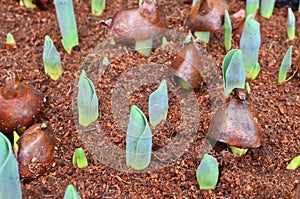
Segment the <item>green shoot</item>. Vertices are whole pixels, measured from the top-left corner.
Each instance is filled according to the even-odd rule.
[[[215,189],[216,186],[218,181],[219,172],[217,159],[210,155],[206,154],[205,154],[200,164],[197,169],[196,174],[197,181],[199,185],[200,189],[200,190]]]
[[[49,36],[47,35],[46,34],[44,44],[43,59],[45,71],[45,73],[49,75],[53,80],[57,80],[61,77],[62,73],[61,59],[59,54],[53,42]]]
[[[71,0],[54,0],[54,3],[55,7],[61,34],[62,34],[62,44],[64,48],[67,52],[69,55],[71,52],[73,47],[79,45],[79,43],[77,29],[74,11],[73,5],[73,1]]]
[[[85,71],[83,70],[79,80],[78,87],[78,97],[77,95],[78,103],[79,124],[83,126],[87,126],[91,124],[92,122],[96,121],[99,115],[98,108],[98,100],[94,86],[92,82],[87,76]]]
[[[146,56],[150,56],[152,48],[152,39],[149,39],[145,40],[136,40],[135,45],[135,50],[141,54],[145,55]]]
[[[186,36],[184,42],[184,44],[190,43],[192,39],[192,36],[190,34]]]
[[[79,168],[86,168],[88,166],[88,162],[84,151],[82,148],[77,148],[74,153],[72,159],[72,161],[73,165],[78,167]]]
[[[276,0],[261,0],[261,5],[260,12],[262,16],[266,18],[270,18],[272,15],[274,9],[275,1]]]
[[[238,158],[241,157],[247,153],[248,149],[244,149],[228,145],[228,148],[230,148],[232,152],[234,157]]]
[[[293,12],[291,8],[288,8],[288,19],[287,34],[289,40],[294,40],[295,36],[295,17]]]
[[[290,170],[294,170],[298,168],[299,166],[300,168],[300,155],[299,155],[295,157],[291,160],[291,161],[287,166],[286,168]]]
[[[243,54],[243,59],[246,73],[246,77],[254,80],[257,76],[259,72],[260,68],[258,64],[258,58],[259,50],[261,42],[260,33],[260,24],[256,21],[252,19],[249,17],[247,17],[245,23],[242,35],[240,41],[240,48]]]
[[[230,50],[231,48],[232,30],[232,27],[230,18],[229,14],[227,10],[225,10],[224,19],[224,37],[225,47],[226,51]]]
[[[37,7],[33,2],[32,0],[21,0],[20,3],[21,6],[25,6],[27,8],[32,9]]]
[[[70,185],[68,185],[64,195],[64,199],[81,199],[81,198],[77,192],[75,188],[71,183]]]
[[[166,80],[163,80],[160,84],[157,90],[152,93],[149,97],[148,106],[149,112],[149,116],[150,124],[153,126],[155,126],[159,124],[162,120],[166,120],[168,111],[168,93]]]
[[[102,63],[104,66],[108,66],[110,63],[109,59],[106,57],[104,57],[102,61]]]
[[[164,51],[169,42],[167,41],[166,37],[164,37],[163,36],[162,41],[161,47]]]
[[[151,130],[147,122],[145,115],[143,113],[136,105],[131,106],[129,121],[126,133],[126,164],[134,169],[139,170],[146,168],[150,163],[151,159],[152,139],[152,135]]]
[[[225,96],[228,96],[235,88],[239,88],[244,89],[245,87],[245,81],[246,79],[244,66],[243,62],[243,58],[241,50],[234,49],[230,51],[229,51],[224,58],[222,69],[223,76],[224,88]]]
[[[246,82],[245,87],[246,90],[249,95],[251,91],[251,89],[249,83],[250,82]]]
[[[194,34],[197,39],[206,43],[208,43],[210,38],[210,32],[195,31]]]
[[[0,180],[1,178],[0,185],[0,198],[3,199],[13,198],[14,199],[20,199],[22,198],[22,194],[20,180],[18,167],[18,163],[12,151],[11,144],[9,140],[7,139],[5,135],[0,132]]]
[[[292,64],[292,59],[291,61],[292,54],[292,50],[293,46],[291,45],[288,49],[281,63],[278,77],[278,82],[279,84],[284,82],[286,80],[286,76],[288,71],[290,68]]]
[[[116,45],[116,43],[113,37],[110,41],[110,45]]]
[[[12,34],[10,33],[8,33],[6,37],[6,45],[9,49],[13,49],[16,48],[16,42]]]
[[[13,131],[13,145],[16,151],[20,150],[19,149],[19,145],[18,147],[17,141],[18,141],[20,137],[16,131]]]
[[[100,16],[103,12],[105,10],[106,0],[92,0],[91,6],[92,14],[96,16]]]
[[[248,16],[254,13],[259,7],[259,0],[246,0],[246,16]]]

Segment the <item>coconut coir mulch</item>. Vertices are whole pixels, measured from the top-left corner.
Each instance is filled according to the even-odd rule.
[[[81,48],[69,55],[64,51],[60,42],[61,38],[54,8],[43,11],[38,9],[30,10],[19,6],[17,1],[1,1],[0,11],[1,15],[0,44],[0,76],[2,80],[9,72],[15,72],[20,78],[24,82],[32,85],[42,92],[46,100],[42,113],[36,121],[48,122],[53,129],[57,140],[57,149],[55,155],[55,162],[52,168],[44,174],[34,179],[21,179],[23,198],[62,198],[68,184],[72,183],[82,198],[296,198],[296,185],[300,186],[299,169],[292,171],[285,169],[288,162],[299,153],[300,137],[300,80],[295,78],[281,85],[276,84],[280,63],[290,44],[294,46],[292,58],[294,62],[300,54],[299,46],[300,42],[300,14],[295,12],[296,17],[297,37],[294,41],[288,41],[286,35],[286,27],[287,7],[279,9],[275,8],[273,16],[268,20],[260,17],[262,42],[259,59],[262,70],[257,79],[250,82],[251,89],[250,100],[254,107],[258,111],[263,130],[263,145],[258,148],[249,150],[245,156],[239,159],[233,157],[230,151],[223,147],[216,147],[209,152],[219,160],[220,177],[216,190],[200,191],[195,176],[195,172],[200,160],[198,154],[205,137],[209,124],[210,119],[215,108],[210,101],[211,95],[205,85],[196,92],[199,108],[199,124],[197,133],[189,147],[179,158],[170,164],[158,170],[141,173],[129,173],[118,171],[97,160],[96,156],[89,152],[79,136],[74,120],[73,102],[77,88],[74,82],[78,79],[84,59],[100,43],[105,41],[107,29],[100,25],[100,21],[112,16],[119,10],[136,7],[138,2],[132,1],[108,1],[106,10],[102,16],[98,17],[92,16],[90,12],[90,2],[74,0],[74,5]],[[112,111],[110,105],[111,92],[119,76],[125,71],[134,67],[149,63],[170,65],[174,55],[158,48],[148,59],[133,51],[111,60],[112,64],[107,69],[96,85],[101,113],[98,123],[104,130],[110,141],[121,148],[125,148],[125,134],[119,130],[111,115]],[[42,57],[44,38],[46,34],[50,36],[60,52],[64,74],[58,81],[52,81],[44,72]],[[158,5],[166,15],[168,27],[180,32],[186,32],[183,25],[190,8],[190,3],[179,1],[159,1]],[[178,106],[178,98],[170,91],[170,105],[169,120],[154,137],[153,151],[168,144],[168,140],[176,135],[180,113]],[[221,30],[212,34],[210,43],[204,46],[220,70],[223,58],[226,54],[223,43],[223,34]],[[145,85],[134,91],[128,103],[128,111],[131,104],[137,104],[146,114],[148,96],[157,86],[157,84]],[[84,169],[75,168],[71,161],[74,150],[79,147],[86,149],[89,166]],[[5,38],[8,31],[13,34],[17,42],[18,48],[14,52],[5,48]],[[229,5],[231,14],[246,6],[244,2],[231,1]]]

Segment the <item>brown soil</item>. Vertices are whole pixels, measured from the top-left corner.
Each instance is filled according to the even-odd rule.
[[[292,158],[299,154],[300,136],[300,80],[295,78],[281,85],[276,84],[280,63],[290,44],[294,46],[292,58],[294,62],[300,55],[300,30],[296,34],[297,38],[292,41],[287,41],[286,28],[287,7],[279,9],[275,8],[273,16],[268,20],[259,16],[258,20],[261,24],[262,45],[260,50],[259,61],[262,69],[257,79],[250,82],[251,89],[250,100],[257,111],[263,128],[263,145],[256,149],[250,149],[246,155],[239,159],[233,157],[230,151],[223,147],[217,147],[209,152],[218,159],[220,176],[217,188],[212,191],[200,191],[194,174],[200,161],[199,152],[204,141],[211,117],[216,108],[211,101],[212,96],[205,85],[195,93],[199,104],[198,129],[190,145],[183,154],[170,164],[157,170],[138,173],[123,172],[108,166],[98,159],[85,143],[95,143],[90,135],[84,140],[77,127],[73,105],[77,90],[75,83],[78,79],[81,72],[82,64],[87,56],[94,51],[95,47],[106,39],[106,28],[100,25],[100,21],[114,15],[118,10],[136,7],[138,1],[108,1],[106,10],[101,17],[92,16],[90,12],[90,1],[81,1],[75,0],[74,4],[81,49],[68,55],[61,46],[61,38],[54,8],[43,11],[38,9],[30,10],[19,6],[16,1],[1,1],[0,42],[0,76],[2,80],[9,72],[16,72],[22,82],[31,84],[41,91],[46,99],[45,106],[37,121],[49,122],[57,138],[57,147],[54,166],[44,174],[34,179],[21,179],[22,184],[23,198],[62,198],[68,184],[72,183],[82,198],[296,198],[295,188],[300,181],[299,168],[293,171],[287,170],[286,166]],[[116,123],[112,115],[111,101],[112,91],[122,73],[143,64],[164,64],[169,66],[174,55],[158,48],[148,59],[133,51],[115,58],[109,58],[112,63],[98,80],[96,86],[99,99],[100,116],[97,123],[103,130],[108,141],[124,149],[125,141],[124,124]],[[173,91],[169,91],[170,109],[167,122],[160,126],[153,139],[153,151],[157,150],[167,145],[178,132],[181,111],[178,107],[179,100]],[[42,58],[44,38],[47,33],[51,37],[61,55],[64,76],[57,81],[53,81],[45,74]],[[190,9],[190,3],[159,1],[159,6],[167,16],[168,28],[187,33],[183,26],[185,18]],[[212,34],[211,41],[205,47],[220,70],[225,54],[222,29]],[[142,86],[133,92],[127,105],[128,109],[124,114],[128,118],[129,105],[136,104],[147,114],[147,100],[150,93],[157,88],[159,80],[151,84]],[[84,169],[75,168],[71,161],[74,150],[79,147],[86,149],[89,166]],[[8,31],[13,34],[18,46],[17,50],[12,51],[5,48],[5,38]],[[229,13],[234,13],[245,6],[244,2],[231,1]],[[296,27],[300,27],[300,13],[294,12],[297,19]],[[154,158],[152,166],[163,160]],[[120,154],[112,154],[108,159],[113,159]]]

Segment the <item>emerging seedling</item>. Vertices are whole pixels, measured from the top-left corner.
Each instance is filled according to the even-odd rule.
[[[92,0],[91,5],[92,14],[96,16],[100,16],[103,12],[105,9],[106,0]]]
[[[96,121],[99,115],[98,108],[98,99],[96,93],[95,88],[92,82],[87,76],[85,71],[83,70],[79,80],[78,87],[78,97],[77,95],[78,103],[79,124],[83,126],[87,126],[91,124],[92,122]]]
[[[8,33],[6,37],[6,43],[5,44],[8,49],[14,49],[18,46],[16,46],[16,42],[12,34],[10,33]]]
[[[289,40],[294,40],[295,36],[295,17],[293,12],[291,8],[288,8],[288,19],[287,34]]]
[[[224,42],[226,51],[230,50],[231,48],[232,31],[232,27],[230,17],[228,11],[229,10],[225,10],[224,19]]]
[[[68,185],[64,195],[64,199],[81,199],[81,198],[77,192],[75,188],[71,183],[70,185]]]
[[[130,116],[128,125],[126,133],[126,164],[134,169],[139,170],[146,168],[150,163],[151,159],[152,139],[152,134],[146,118],[143,113],[137,106],[133,105],[130,110]]]
[[[33,2],[33,0],[20,0],[20,4],[21,6],[25,6],[27,8],[32,9],[37,7]]]
[[[258,63],[258,58],[259,50],[261,42],[260,33],[260,24],[256,21],[252,19],[249,17],[247,17],[245,23],[242,35],[240,41],[240,48],[242,52],[243,56],[244,65],[246,73],[246,77],[255,80],[260,70],[260,67]]]
[[[22,197],[21,187],[17,161],[14,155],[13,154],[10,141],[7,139],[5,135],[0,132],[0,185],[0,198],[2,199],[6,199],[10,198],[15,199],[21,199]]]
[[[46,34],[44,44],[43,59],[45,71],[45,73],[49,75],[53,80],[57,80],[61,77],[62,73],[61,59],[59,54],[53,42],[49,36],[47,35]]]
[[[106,57],[104,57],[102,61],[102,63],[104,66],[108,66],[110,63],[109,59]]]
[[[293,46],[290,46],[287,51],[281,63],[278,77],[278,82],[279,84],[284,82],[286,79],[287,72],[288,72],[292,64],[292,59],[291,61],[292,54],[292,50]]]
[[[244,89],[245,87],[245,83],[246,79],[245,70],[244,66],[242,53],[241,50],[233,49],[227,53],[224,59],[222,68],[223,76],[224,88],[225,96],[228,96],[235,88],[239,88]]]
[[[14,148],[16,151],[17,153],[19,149],[18,143],[17,145],[17,141],[18,141],[20,137],[16,131],[13,131],[13,144]]]
[[[149,97],[148,105],[149,109],[149,116],[150,124],[153,126],[155,126],[159,124],[162,120],[166,120],[168,111],[168,93],[166,80],[163,80],[160,84],[157,90],[152,93]]]
[[[162,41],[161,47],[164,51],[169,42],[168,41],[165,36],[164,38],[163,36]]]
[[[248,16],[256,11],[259,7],[259,0],[246,0],[246,16]]]
[[[241,157],[247,153],[248,149],[244,149],[228,145],[228,148],[230,148],[232,152],[234,157],[238,158]]]
[[[197,181],[199,185],[200,189],[200,190],[215,189],[216,186],[218,181],[219,172],[217,159],[212,156],[208,154],[205,154],[200,164],[197,169],[196,174]]]
[[[291,161],[287,166],[286,168],[290,170],[294,170],[298,168],[299,166],[300,168],[300,155],[299,155],[295,157],[291,160]]]
[[[73,156],[72,161],[73,165],[78,167],[79,168],[86,168],[88,166],[88,162],[84,151],[82,148],[77,148],[74,153]]]
[[[276,0],[261,0],[261,4],[260,11],[261,15],[266,18],[270,18],[272,15],[274,9],[275,1]]]
[[[55,7],[61,34],[62,34],[62,44],[64,48],[67,52],[69,55],[71,52],[73,47],[79,45],[78,35],[77,30],[76,22],[74,13],[73,2],[72,0],[54,0],[54,3]]]

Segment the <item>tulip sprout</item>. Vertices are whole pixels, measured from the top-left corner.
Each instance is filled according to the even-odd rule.
[[[197,39],[206,43],[208,43],[210,38],[210,32],[208,31],[195,31],[194,34]]]
[[[26,8],[30,8],[30,9],[38,7],[32,2],[34,1],[31,0],[21,0],[20,3],[21,6],[25,6]]]
[[[262,0],[261,2],[261,6],[260,11],[261,15],[266,18],[270,18],[272,15],[274,9],[275,1],[276,0]]]
[[[286,76],[288,71],[290,68],[292,64],[291,56],[292,54],[292,50],[293,46],[290,46],[287,51],[281,63],[278,77],[278,82],[279,84],[284,82],[286,80]]]
[[[12,151],[11,144],[9,140],[7,139],[5,135],[0,132],[0,180],[1,178],[0,185],[0,198],[3,199],[11,198],[16,199],[21,199],[22,197],[21,187],[19,173],[18,167],[18,163]]]
[[[126,164],[137,170],[145,169],[150,163],[151,159],[152,139],[152,135],[151,130],[147,122],[145,115],[143,113],[136,105],[131,106],[130,115],[129,121],[126,133]]]
[[[106,57],[104,57],[102,61],[102,63],[104,66],[108,66],[110,63],[109,59]]]
[[[135,50],[141,54],[145,55],[146,56],[150,56],[152,48],[152,43],[153,41],[151,37],[150,39],[142,40],[136,40],[135,43]]]
[[[79,43],[77,29],[74,11],[73,5],[73,1],[71,0],[54,0],[54,3],[55,7],[61,34],[62,34],[62,44],[64,48],[67,52],[69,55],[71,52],[73,47],[79,45]]]
[[[287,34],[289,40],[293,40],[295,37],[295,17],[293,12],[291,8],[288,8],[288,19]]]
[[[83,70],[79,80],[78,87],[78,97],[77,95],[78,103],[79,124],[83,126],[87,126],[91,124],[92,122],[96,121],[99,115],[98,108],[98,100],[94,86],[92,82],[87,76],[85,71]]]
[[[199,184],[200,190],[215,189],[216,186],[218,181],[219,172],[217,159],[210,155],[206,154],[205,154],[198,167],[196,172],[196,176],[198,184]]]
[[[92,0],[91,5],[92,14],[96,16],[100,16],[103,12],[105,10],[106,0]]]
[[[150,124],[153,126],[155,126],[159,124],[162,120],[166,120],[168,111],[168,96],[167,85],[166,80],[163,80],[160,84],[157,90],[152,93],[149,97],[148,105],[149,109],[149,116]]]
[[[57,80],[61,77],[62,73],[61,59],[59,54],[53,42],[49,36],[47,35],[46,34],[44,44],[43,59],[45,71],[45,73],[49,75],[53,80]]]
[[[81,198],[77,192],[75,188],[71,183],[70,185],[68,185],[64,195],[64,199],[81,199]]]
[[[18,151],[19,147],[17,143],[17,141],[18,141],[20,137],[16,131],[13,131],[13,145],[15,150]]]
[[[241,157],[247,153],[248,149],[244,149],[228,145],[228,148],[230,148],[232,152],[234,157],[238,158]]]
[[[260,67],[258,63],[258,58],[259,50],[261,42],[260,33],[260,24],[256,21],[252,19],[249,17],[247,17],[245,23],[242,35],[240,41],[240,47],[241,51],[242,51],[244,64],[247,78],[256,79],[260,71]]]
[[[161,47],[164,51],[169,42],[168,41],[165,36],[164,38],[163,36],[162,41]]]
[[[244,65],[243,60],[242,52],[241,50],[233,49],[227,53],[224,59],[222,68],[223,76],[224,88],[225,96],[228,96],[235,88],[239,88],[243,89],[245,88],[245,84],[246,78]]]
[[[248,16],[255,12],[259,7],[259,0],[246,0],[246,16]]]
[[[231,49],[231,45],[232,31],[232,27],[230,17],[228,11],[229,10],[225,10],[224,17],[224,40],[226,52],[227,51]]]
[[[16,42],[12,34],[10,33],[8,33],[6,37],[6,47],[10,48],[8,49],[12,49],[16,48]]]
[[[84,168],[88,166],[88,162],[84,151],[82,148],[77,148],[74,153],[72,159],[72,161],[73,165],[78,167],[79,168]]]
[[[290,170],[294,170],[298,168],[299,166],[300,168],[300,155],[299,155],[295,157],[291,160],[291,161],[287,166],[286,168]]]

